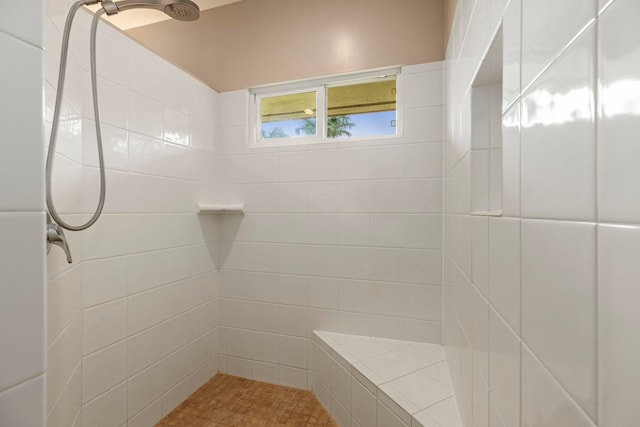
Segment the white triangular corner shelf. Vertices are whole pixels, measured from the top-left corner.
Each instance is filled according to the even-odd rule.
[[[240,203],[234,204],[206,204],[198,203],[198,209],[197,214],[201,215],[214,214],[244,214],[244,204]]]

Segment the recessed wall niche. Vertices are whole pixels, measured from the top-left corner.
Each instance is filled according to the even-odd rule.
[[[502,84],[503,42],[502,27],[499,28],[479,68],[471,88],[471,214],[476,215],[499,216],[502,211]]]

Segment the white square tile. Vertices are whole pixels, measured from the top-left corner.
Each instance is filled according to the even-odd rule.
[[[369,313],[371,309],[369,282],[362,280],[354,280],[340,279],[338,283],[338,308],[341,310],[356,312]]]
[[[347,411],[351,412],[352,386],[352,377],[349,371],[344,368],[337,362],[333,361],[332,364],[331,389],[333,394],[337,398]]]
[[[127,421],[127,383],[122,383],[98,398],[90,402],[82,408],[82,421],[84,424],[98,426],[119,425]]]
[[[340,149],[338,155],[338,177],[342,180],[353,180],[368,179],[369,177],[370,159],[369,148],[355,148],[351,149]]]
[[[410,284],[441,285],[442,281],[442,252],[433,250],[405,250],[406,273],[405,280]]]
[[[130,102],[131,93],[127,91],[127,88],[107,80],[98,77],[98,82],[100,113],[101,122],[120,128],[127,129],[129,124]],[[92,107],[83,107],[93,105],[91,83],[90,75],[88,71],[82,71],[83,117],[90,117]],[[136,111],[139,111],[138,106],[143,108],[149,104],[144,103],[140,104],[134,104],[136,107]],[[146,114],[145,117],[150,117]]]
[[[278,383],[278,365],[276,364],[266,363],[254,361],[252,363],[252,379],[269,383],[276,384]]]
[[[134,295],[128,298],[128,334],[134,334],[152,326],[159,324],[163,319],[163,315],[165,311],[165,290],[160,288]],[[167,300],[167,305],[170,303]]]
[[[370,284],[371,312],[376,315],[395,316],[400,317],[405,315],[404,292],[405,294],[404,286],[399,284],[393,283],[373,282]]]
[[[135,416],[128,421],[128,426],[133,427],[142,427],[154,424],[161,420],[162,416],[162,400],[158,399]]]
[[[340,215],[338,218],[338,241],[341,245],[360,246],[369,246],[370,242],[370,215]]]
[[[45,426],[45,377],[42,375],[0,393],[0,422],[3,425]]]
[[[491,396],[500,415],[506,425],[518,425],[520,418],[520,343],[520,339],[492,309],[490,313],[489,332],[490,339],[489,350],[489,387]]]
[[[82,326],[83,330],[82,338],[83,355],[89,354],[123,339],[127,336],[127,300],[123,298],[115,301],[103,304],[83,310]]]
[[[345,182],[340,182],[338,188],[338,206],[340,212],[349,213],[364,213],[370,211],[370,181],[347,181]]]
[[[417,142],[438,141],[442,140],[442,133],[443,111],[442,107],[422,107],[418,108],[405,109],[403,113],[402,134],[403,140],[410,143]]]
[[[438,322],[442,320],[442,289],[438,286],[433,286],[417,285],[415,286],[405,286],[404,290],[405,306],[405,314],[407,318],[414,319],[435,321]],[[408,337],[406,339],[412,339]]]
[[[377,427],[408,427],[409,425],[399,418],[388,408],[378,399],[377,404]]]
[[[397,349],[393,350],[393,354],[399,357],[413,367],[417,369],[422,369],[442,361],[444,356],[435,348],[440,346],[424,343],[411,343],[411,344],[403,346]]]
[[[422,180],[409,180],[406,185],[405,202],[407,213],[440,213],[442,210],[442,181],[439,179],[424,179]]]
[[[532,80],[578,33],[587,23],[595,17],[596,8],[594,0],[581,1],[577,0],[565,3],[560,7],[552,0],[523,0],[522,9],[523,16],[522,29],[522,79],[523,86],[528,85]],[[556,11],[550,17],[549,10]]]
[[[638,335],[638,312],[636,304],[638,292],[637,278],[640,271],[635,257],[640,246],[640,229],[622,226],[601,226],[598,231],[598,308],[599,330],[598,352],[599,356],[599,411],[600,421],[603,426],[632,424],[640,417],[640,413],[635,400],[635,388],[640,380],[635,364],[640,354],[640,347],[634,337]]]
[[[308,303],[310,307],[333,309],[337,309],[338,289],[338,282],[336,278],[310,277],[308,283]]]
[[[359,279],[365,280],[369,278],[370,270],[370,250],[366,247],[352,247],[342,246],[339,247],[338,260],[338,274],[340,278]]]
[[[522,336],[526,343],[587,413],[595,414],[596,407],[596,268],[596,225],[580,223],[524,220],[522,224]]]
[[[164,108],[163,123],[163,139],[168,142],[183,146],[191,146],[190,140],[189,117],[186,113],[167,107]]]
[[[44,0],[37,0],[39,1],[26,2],[15,5],[11,12],[0,18],[0,31],[40,48],[44,47],[43,33]]]
[[[405,146],[404,155],[404,167],[407,178],[438,178],[442,176],[442,144],[438,142],[429,142],[431,143],[411,144]]]
[[[285,152],[279,153],[279,159],[280,181],[286,182],[291,181],[307,181],[307,151],[294,151],[292,152]]]
[[[154,98],[161,102],[164,93],[163,86],[163,67],[160,59],[145,48],[132,40],[129,44],[130,49],[129,72],[129,83],[130,89],[146,96]]]
[[[392,353],[385,353],[363,361],[362,364],[373,372],[384,382],[391,381],[408,374],[416,370],[416,368],[398,356]]]
[[[490,260],[489,264],[490,280],[489,300],[494,307],[516,332],[520,332],[521,277],[520,258],[520,220],[508,218],[490,218],[489,223]]]
[[[402,377],[382,385],[381,390],[391,398],[400,400],[400,406],[404,406],[404,399],[410,404],[406,410],[410,413],[418,412],[415,409],[421,410],[429,407],[439,402],[452,395],[452,391],[444,387],[433,379],[420,371]]]
[[[371,246],[388,247],[393,247],[397,248],[402,247],[405,245],[404,234],[406,224],[405,215],[394,214],[396,215],[371,215]]]
[[[296,368],[279,365],[279,384],[284,386],[296,388],[301,389],[307,389],[307,371],[303,369]]]
[[[305,183],[285,183],[279,185],[280,196],[279,200],[280,206],[280,212],[287,213],[307,212],[307,187]]]
[[[370,279],[374,281],[397,282],[402,282],[405,280],[406,268],[406,253],[403,249],[389,248],[375,248],[370,248]],[[398,295],[400,301],[402,295]]]
[[[405,243],[408,248],[433,249],[441,249],[442,245],[442,217],[436,214],[428,215],[407,215],[406,220]]]
[[[127,343],[124,341],[83,358],[82,371],[82,399],[83,403],[89,402],[101,394],[107,391],[127,378]]]
[[[129,95],[129,129],[142,134],[156,138],[163,138],[163,105],[151,99],[132,92]]]
[[[376,397],[372,394],[360,383],[356,380],[352,378],[352,407],[351,409],[353,417],[363,426],[375,426],[377,417],[376,414]]]
[[[128,395],[128,412],[130,418],[139,413],[142,409],[155,400],[160,397],[165,389],[163,386],[163,378],[164,376],[162,363],[157,363],[129,378],[127,383]]]
[[[471,217],[471,243],[472,249],[471,253],[472,259],[472,274],[471,278],[476,287],[485,295],[488,295],[489,285],[489,221],[488,217],[479,216],[475,217]]]
[[[282,214],[280,217],[279,234],[281,243],[307,243],[307,214]]]
[[[403,87],[403,100],[404,108],[426,107],[442,105],[442,70],[428,72],[403,74],[401,83]]]
[[[391,146],[378,146],[370,148],[370,174],[365,178],[380,179],[404,178],[405,174],[403,164],[405,148],[403,145],[393,145]]]
[[[308,258],[308,275],[335,277],[338,275],[338,248],[334,246],[316,245],[308,246],[307,252]]]
[[[171,64],[164,62],[162,68],[162,86],[163,92],[161,101],[166,105],[183,112],[189,113],[191,105],[190,98],[192,90],[197,90],[195,86],[192,86],[192,78],[181,70]],[[204,92],[204,90],[199,90],[199,92]]]
[[[3,100],[13,100],[3,102],[0,108],[0,126],[5,129],[2,161],[0,161],[0,192],[3,196],[0,202],[0,211],[30,211],[43,210],[44,206],[44,154],[42,149],[43,131],[43,54],[41,50],[10,37],[0,31],[0,50],[5,58],[13,58],[2,62],[0,69],[3,79],[0,89]],[[29,24],[24,26],[11,19],[13,14],[1,18],[0,28],[7,26],[9,21],[28,32]],[[25,13],[41,8],[40,1],[33,4],[18,5],[18,12]],[[34,16],[28,21],[33,24],[40,21]]]
[[[335,245],[338,241],[338,215],[314,214],[310,214],[307,218],[308,222],[307,239],[308,243],[315,244]]]
[[[503,110],[521,94],[521,67],[522,59],[521,55],[522,7],[522,0],[515,0],[510,2],[504,14],[503,21],[503,55],[502,98]]]
[[[462,426],[459,415],[455,397],[449,397],[425,410],[427,415],[428,415],[442,426],[458,427]]]
[[[637,223],[640,210],[635,183],[638,177],[637,167],[632,161],[637,157],[638,149],[630,137],[636,132],[638,110],[632,106],[633,100],[638,97],[638,89],[632,82],[639,71],[636,46],[634,42],[637,38],[638,30],[633,18],[638,11],[638,3],[631,1],[615,1],[600,18],[598,34],[598,49],[599,77],[602,87],[599,98],[598,149],[598,213],[600,221]]]
[[[381,181],[371,181],[371,203],[370,208],[372,213],[400,213],[406,211],[408,203],[408,182],[403,180],[385,180]],[[411,184],[415,184],[413,181]]]
[[[335,396],[333,396],[330,413],[336,424],[340,427],[344,427],[351,426],[351,417],[349,412]]]
[[[185,379],[170,390],[162,396],[162,408],[163,416],[165,416],[169,413],[182,402],[188,397],[189,393],[188,383],[188,379]]]
[[[282,305],[279,308],[279,332],[282,334],[300,337],[305,337],[308,335],[307,320],[307,307],[286,306]]]
[[[302,338],[283,336],[279,336],[279,363],[282,365],[299,368],[307,369],[307,353],[308,343],[306,338]]]
[[[537,426],[544,427],[551,427],[559,424],[568,426],[583,427],[591,427],[595,425],[558,383],[530,352],[527,348],[523,346],[522,355],[522,427],[529,427]]]
[[[595,220],[595,138],[596,134],[593,98],[595,87],[595,29],[590,27],[528,91],[522,102],[521,156],[522,160],[522,217],[580,220]],[[577,7],[581,12],[589,7]],[[536,7],[542,7],[542,3],[536,3]]]
[[[502,215],[506,217],[519,217],[521,212],[521,189],[520,185],[521,177],[521,153],[520,130],[520,103],[516,103],[505,115],[502,121],[502,190]]]
[[[3,231],[3,239],[2,256],[0,260],[0,283],[4,283],[0,290],[0,338],[3,350],[0,354],[0,389],[5,389],[45,371],[46,332],[45,327],[45,260],[44,228],[45,224],[44,212],[34,212],[32,213],[0,213],[0,227]],[[71,311],[77,311],[79,307],[71,297],[69,309],[58,313],[60,320],[67,319]],[[61,303],[69,296],[62,289],[60,294],[53,293],[52,297],[63,296]],[[59,327],[64,327],[63,321]]]
[[[133,375],[152,364],[158,361],[162,358],[164,350],[163,333],[163,329],[160,325],[148,329],[138,334],[129,337],[127,341],[128,349],[128,359],[127,364],[129,377]]]
[[[330,181],[338,179],[338,150],[331,149],[329,150],[315,150],[307,152],[308,169],[307,173],[310,181]]]
[[[326,212],[333,213],[338,212],[338,202],[339,198],[338,191],[338,184],[335,182],[314,182],[308,184],[308,212]]]

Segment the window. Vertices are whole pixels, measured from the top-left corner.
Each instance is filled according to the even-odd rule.
[[[399,136],[398,93],[399,67],[394,69],[376,70],[355,75],[332,77],[249,89],[252,121],[250,141],[253,145],[262,146],[312,143],[351,139],[363,139]]]

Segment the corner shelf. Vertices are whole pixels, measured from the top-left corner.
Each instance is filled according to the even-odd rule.
[[[209,215],[232,214],[244,214],[244,204],[198,204],[198,208],[197,215]]]

